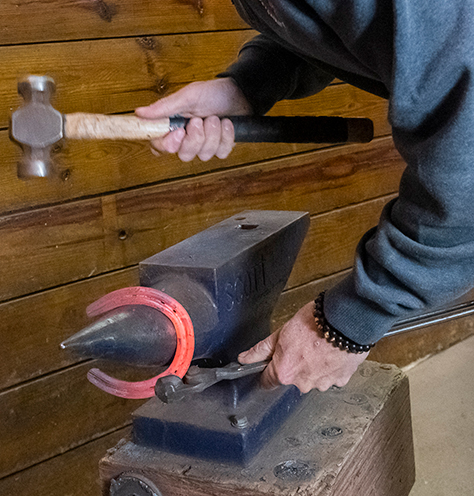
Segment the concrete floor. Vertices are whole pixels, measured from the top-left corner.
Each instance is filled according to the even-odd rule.
[[[409,496],[474,496],[474,336],[447,350],[422,362],[407,370],[410,382],[417,479]]]

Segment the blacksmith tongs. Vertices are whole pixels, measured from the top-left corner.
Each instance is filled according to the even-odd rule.
[[[269,361],[260,362],[243,365],[237,362],[232,362],[223,367],[211,368],[203,368],[196,366],[191,366],[183,379],[174,375],[169,375],[158,379],[155,386],[155,394],[163,403],[171,403],[180,401],[191,394],[198,393],[223,380],[231,380],[261,372],[265,369]]]

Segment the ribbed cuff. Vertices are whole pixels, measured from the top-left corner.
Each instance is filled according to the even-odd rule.
[[[230,66],[227,70],[217,75],[217,77],[231,77],[235,82],[246,98],[256,115],[263,115],[271,109],[275,103],[285,98],[292,84],[291,74],[296,70],[289,67],[290,63],[285,51],[273,53],[254,45],[245,45],[240,53],[238,61]]]
[[[324,313],[329,323],[347,337],[353,341],[360,344],[371,344],[376,342],[382,338],[391,328],[397,320],[395,316],[386,312],[379,306],[373,302],[357,295],[354,279],[352,273],[338,284],[326,292],[324,302]]]

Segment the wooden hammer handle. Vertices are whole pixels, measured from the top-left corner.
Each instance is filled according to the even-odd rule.
[[[320,117],[305,116],[301,117],[231,116],[229,119],[233,122],[236,142],[332,143],[358,142],[363,143],[369,142],[373,137],[373,124],[371,120],[363,118]],[[148,140],[165,136],[170,131],[179,127],[185,127],[189,119],[178,117],[165,118],[154,120],[142,119],[132,115],[111,115],[76,113],[64,116],[64,133],[67,138],[76,139],[110,139],[133,140]]]
[[[132,115],[111,115],[80,113],[73,113],[64,116],[64,132],[66,137],[70,139],[102,139],[125,140],[148,140],[165,136],[170,130],[170,119],[168,118],[153,120],[142,119]]]

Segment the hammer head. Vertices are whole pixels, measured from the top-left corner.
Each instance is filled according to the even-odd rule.
[[[50,99],[55,90],[55,84],[53,79],[47,76],[30,76],[18,82],[18,92],[24,99],[25,104],[13,113],[11,118],[10,137],[23,148],[23,157],[18,164],[17,174],[19,178],[24,179],[35,177],[47,177],[51,171],[52,165],[50,154],[52,145],[63,138],[63,115],[52,107]]]

